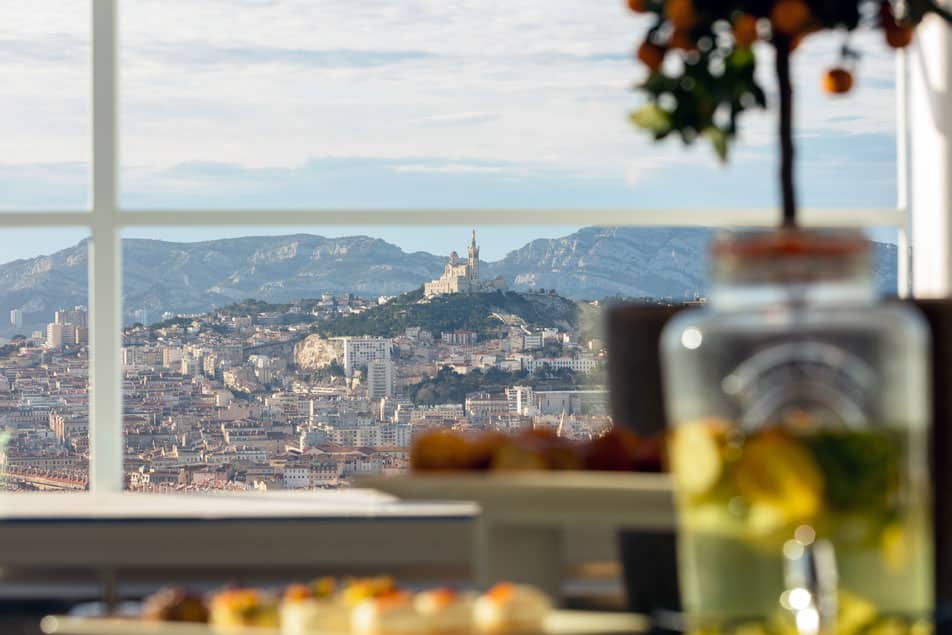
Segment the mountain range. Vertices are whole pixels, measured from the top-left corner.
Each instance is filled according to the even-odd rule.
[[[154,321],[164,312],[198,313],[248,298],[277,302],[317,296],[324,292],[349,293],[366,297],[393,295],[415,289],[441,274],[448,256],[419,252],[408,253],[393,244],[367,236],[329,238],[307,234],[256,236],[189,243],[141,239],[123,239],[124,297],[127,320],[137,308],[146,310]],[[706,249],[714,230],[693,228],[588,227],[560,238],[534,240],[497,261],[480,263],[482,277],[502,276],[513,290],[555,289],[560,295],[575,299],[600,299],[608,296],[689,298],[706,291]],[[55,309],[87,304],[87,242],[48,255],[0,264],[0,313],[5,319],[10,309],[21,308],[24,314],[22,332],[30,332],[51,321]],[[896,289],[896,246],[888,243],[875,243],[877,284],[888,293]],[[0,335],[15,332],[4,318]],[[461,247],[466,241],[465,232],[461,232]]]

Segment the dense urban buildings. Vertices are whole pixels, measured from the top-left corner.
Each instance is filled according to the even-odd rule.
[[[130,311],[136,321],[125,328],[122,350],[126,487],[136,491],[257,490],[346,487],[363,474],[397,474],[407,469],[409,448],[417,434],[435,428],[512,431],[544,425],[572,438],[590,438],[608,428],[607,393],[601,379],[606,354],[598,334],[574,319],[577,311],[599,312],[599,302],[577,303],[558,297],[552,290],[518,294],[483,285],[478,276],[478,251],[474,235],[466,264],[451,260],[442,279],[398,298],[363,298],[315,292],[315,298],[276,306],[250,300],[201,315],[177,316],[149,325],[146,311]],[[0,463],[5,487],[13,489],[84,489],[87,485],[88,447],[88,328],[85,307],[56,310],[45,330],[10,340],[0,355],[0,422],[9,435]],[[519,314],[517,308],[527,306],[548,317],[551,307],[569,308],[571,318],[543,324]],[[446,315],[467,317],[462,321],[446,320]]]

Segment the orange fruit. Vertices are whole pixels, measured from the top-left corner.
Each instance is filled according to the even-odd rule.
[[[901,24],[896,20],[889,2],[881,2],[879,12],[880,22],[888,45],[893,48],[904,48],[910,44],[913,36],[913,27]]]
[[[822,81],[822,86],[825,91],[831,94],[845,94],[851,90],[853,83],[853,76],[849,71],[843,68],[834,68],[827,71],[824,75]]]
[[[673,49],[678,49],[686,51],[693,51],[698,49],[696,42],[686,32],[679,30],[675,30],[672,34],[669,40],[669,47]]]
[[[628,0],[628,6],[630,10],[636,13],[642,13],[647,12],[647,0]]]
[[[691,30],[697,24],[697,17],[694,11],[692,0],[668,0],[665,5],[665,16],[675,29],[686,32]]]
[[[758,39],[757,26],[757,20],[754,16],[747,14],[740,14],[733,22],[733,33],[736,46],[746,48],[750,47]]]
[[[646,39],[640,46],[637,51],[637,58],[652,71],[658,71],[663,63],[666,52],[665,48]]]
[[[789,36],[794,36],[804,29],[811,18],[811,13],[809,8],[803,0],[779,0],[774,5],[770,13],[770,17],[773,28],[776,32]]]
[[[889,46],[893,48],[905,48],[910,44],[913,36],[913,29],[906,26],[897,25],[893,27],[884,27],[885,38]]]

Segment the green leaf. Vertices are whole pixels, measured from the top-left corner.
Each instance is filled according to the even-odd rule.
[[[752,66],[755,61],[755,57],[752,48],[734,48],[733,50],[727,58],[727,64],[732,67],[741,68]]]
[[[639,127],[650,131],[657,135],[665,135],[671,130],[671,122],[670,115],[658,105],[654,104],[649,104],[636,111],[632,112],[629,116],[630,121],[635,125]]]
[[[726,162],[728,153],[728,138],[726,133],[720,128],[716,126],[711,126],[705,129],[704,133],[711,141],[714,149],[718,157],[722,162]]]

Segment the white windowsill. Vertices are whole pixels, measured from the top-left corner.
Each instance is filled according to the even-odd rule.
[[[87,521],[94,522],[159,520],[163,521],[270,520],[389,519],[418,519],[437,518],[463,520],[473,518],[479,511],[475,504],[460,502],[431,502],[409,503],[400,501],[393,496],[366,489],[331,491],[294,491],[194,494],[160,494],[126,493],[112,494],[41,492],[0,494],[0,524],[24,522],[66,522]]]

